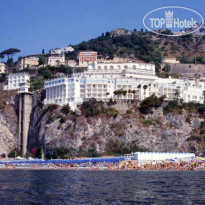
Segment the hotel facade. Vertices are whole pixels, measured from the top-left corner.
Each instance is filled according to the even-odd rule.
[[[83,103],[83,102],[92,98],[96,98],[97,100],[108,101],[111,99],[118,101],[136,100],[141,101],[153,94],[159,97],[165,95],[167,100],[177,99],[175,98],[181,99],[185,102],[193,101],[194,102],[203,103],[204,99],[203,92],[205,88],[205,83],[203,82],[180,79],[176,79],[168,78],[169,79],[158,78],[155,73],[155,64],[150,64],[134,62],[128,62],[126,63],[97,63],[89,64],[87,71],[80,74],[75,74],[71,77],[62,77],[46,81],[44,87],[46,91],[46,97],[44,101],[45,104],[57,104],[62,106],[68,104],[69,104],[72,110],[75,110],[77,106]],[[115,91],[125,91],[123,92],[117,92]]]
[[[17,93],[25,92],[29,92],[30,84],[30,75],[26,73],[11,73],[10,75],[9,73],[8,80],[8,84],[4,86],[3,90],[16,90],[19,92]]]

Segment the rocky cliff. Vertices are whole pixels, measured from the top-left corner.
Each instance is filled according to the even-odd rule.
[[[17,137],[18,133],[18,126],[17,111],[16,107],[17,103],[16,92],[11,91],[7,92],[6,92],[2,90],[2,86],[0,86],[0,155],[5,154],[7,154],[12,150],[16,148]]]
[[[151,113],[147,114],[142,114],[139,110],[139,103],[122,103],[109,105],[99,104],[97,108],[95,103],[80,108],[75,112],[70,111],[68,106],[62,107],[54,105],[44,106],[35,94],[33,100],[33,110],[31,116],[31,120],[29,132],[28,149],[30,151],[34,148],[42,147],[46,149],[57,148],[66,148],[74,150],[76,155],[84,155],[89,150],[94,152],[103,154],[124,153],[128,153],[132,151],[142,150],[157,151],[167,151],[194,152],[198,154],[203,154],[204,150],[204,138],[205,128],[203,116],[195,109],[184,109],[181,105],[170,111],[165,110],[166,103],[161,107],[157,108],[153,108]],[[0,93],[1,98],[0,105],[0,155],[7,154],[16,147],[18,132],[18,111],[17,107],[18,103],[15,92],[4,92],[1,88]]]
[[[63,147],[75,149],[77,153],[87,150],[93,149],[97,152],[103,154],[109,154],[113,153],[140,150],[176,152],[194,152],[198,154],[202,154],[204,149],[203,140],[199,134],[203,120],[203,119],[198,113],[193,111],[192,113],[184,109],[173,110],[172,112],[164,112],[162,107],[153,110],[152,114],[145,115],[140,112],[136,103],[125,103],[102,107],[104,108],[104,112],[99,112],[90,116],[87,115],[81,107],[76,113],[69,112],[65,113],[62,108],[54,105],[46,107],[35,105],[32,115],[29,137],[29,151],[34,147],[44,146],[48,148]]]

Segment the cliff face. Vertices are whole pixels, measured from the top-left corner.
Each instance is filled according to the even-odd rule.
[[[50,148],[59,147],[73,148],[77,150],[87,150],[93,148],[100,153],[109,153],[111,149],[114,153],[117,149],[135,150],[140,149],[152,151],[183,152],[194,152],[198,154],[202,154],[204,148],[201,144],[194,140],[188,140],[192,135],[196,135],[203,119],[197,114],[192,114],[190,118],[190,113],[184,111],[181,113],[170,113],[164,114],[162,108],[154,109],[153,114],[143,115],[133,105],[122,104],[113,106],[119,110],[117,115],[110,116],[106,114],[98,114],[93,116],[87,117],[79,111],[74,114],[63,114],[60,107],[47,109],[36,106],[32,115],[29,137],[29,147],[30,151],[34,147],[42,146]]]
[[[103,113],[98,113],[88,117],[82,109],[74,113],[70,112],[66,114],[61,107],[53,105],[51,106],[44,106],[38,101],[36,96],[34,96],[33,107],[29,132],[28,145],[29,152],[32,148],[42,146],[46,148],[55,148],[57,147],[72,148],[78,152],[84,150],[94,149],[99,153],[116,153],[120,150],[124,150],[128,152],[132,150],[167,151],[194,152],[201,155],[205,149],[203,136],[204,132],[202,128],[202,123],[204,119],[197,113],[184,110],[164,113],[162,108],[153,109],[153,114],[144,115],[140,113],[136,104],[118,104],[110,107],[106,105],[107,110]],[[12,150],[16,148],[18,131],[18,123],[16,92],[4,92],[0,90],[1,101],[0,102],[0,155],[7,154]]]
[[[0,134],[0,155],[5,154],[7,154],[12,150],[16,148],[17,137],[18,133],[18,122],[16,106],[17,104],[16,97],[16,93],[14,92],[7,92],[2,90],[2,87],[0,87]]]

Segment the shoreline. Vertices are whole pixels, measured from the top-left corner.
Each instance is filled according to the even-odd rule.
[[[74,168],[0,168],[0,171],[5,170],[3,171],[7,171],[14,170],[12,171],[19,170],[24,170],[39,171],[43,170],[62,171],[67,171],[65,170],[74,171],[86,171],[84,170],[91,171],[144,171],[142,172],[151,171],[155,172],[158,171],[172,171],[179,172],[190,171],[188,172],[197,171],[205,171],[205,169],[200,169],[188,170],[178,170],[174,169],[170,170],[164,169],[153,169],[155,170],[149,169],[118,169],[114,169],[112,170],[108,168],[96,169],[91,169],[88,167],[78,168],[72,167]]]

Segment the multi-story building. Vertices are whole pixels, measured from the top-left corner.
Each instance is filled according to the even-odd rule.
[[[37,56],[29,56],[25,57],[19,60],[18,65],[17,65],[19,70],[22,70],[26,68],[37,68],[39,64],[39,57]]]
[[[4,86],[4,90],[18,90],[20,92],[28,92],[29,86],[30,88],[30,84],[29,82],[30,78],[29,74],[25,73],[11,73],[10,75],[9,73],[8,80],[8,85],[6,85]]]
[[[80,74],[75,74],[71,77],[64,77],[47,81],[45,82],[46,96],[44,103],[48,105],[52,103],[62,105],[69,104],[74,111],[77,106],[81,104],[85,101],[95,97],[98,100],[108,101],[111,99],[118,101],[137,100],[141,101],[153,94],[159,97],[165,95],[167,100],[176,99],[183,99],[184,102],[188,102],[192,101],[196,102],[203,103],[204,99],[203,92],[205,89],[205,84],[204,82],[167,78],[169,79],[158,78],[155,74],[155,66],[152,64],[128,62],[126,63],[102,63],[98,64],[96,63],[88,66],[88,70]]]
[[[6,65],[4,63],[0,63],[0,74],[5,73],[6,69]]]
[[[48,65],[52,66],[56,66],[65,65],[65,56],[63,55],[61,56],[49,56],[48,59]]]
[[[61,48],[51,49],[50,52],[51,55],[61,55],[65,53],[74,51],[74,48],[70,46],[66,46],[68,47]]]
[[[153,64],[142,63],[132,62],[128,62],[124,63],[95,63],[91,64],[88,66],[88,70],[84,72],[85,76],[91,77],[94,78],[117,78],[121,77],[126,78],[126,77],[133,78],[139,78],[139,77],[147,79],[151,79],[156,78],[155,73],[155,65]]]
[[[91,63],[97,62],[97,52],[91,51],[83,51],[85,52],[80,52],[78,56],[79,60],[79,67],[86,67]]]

